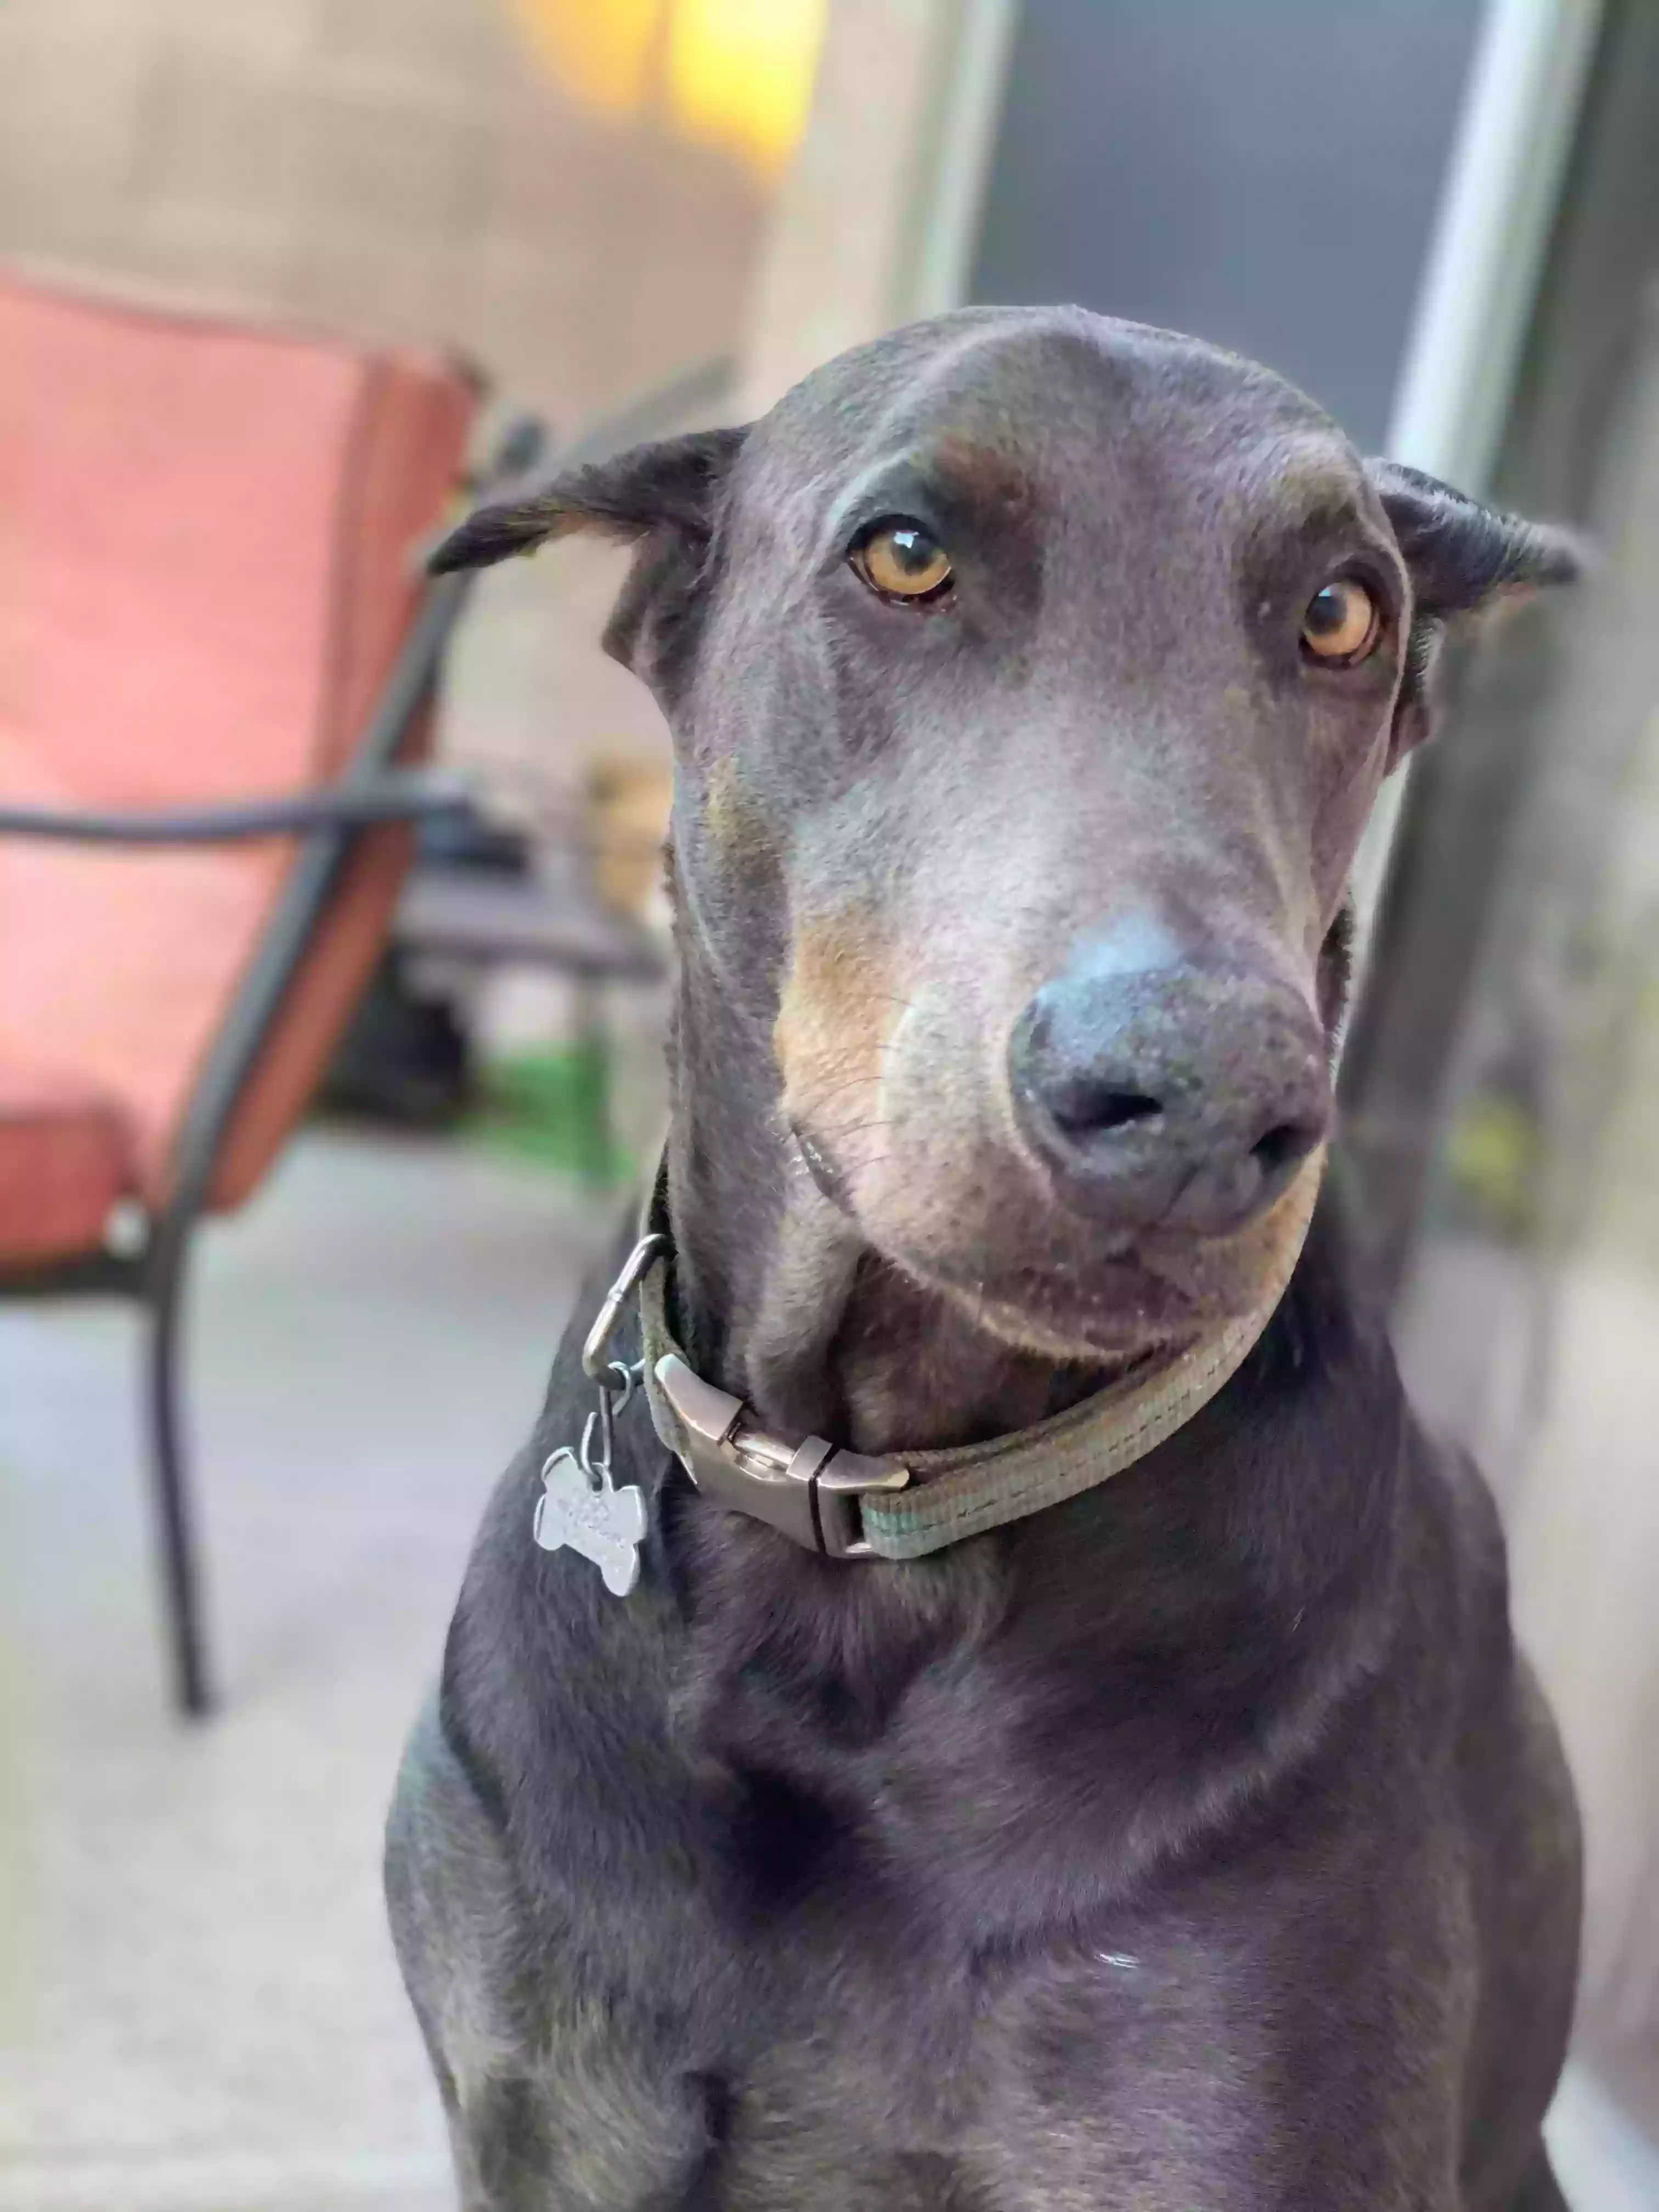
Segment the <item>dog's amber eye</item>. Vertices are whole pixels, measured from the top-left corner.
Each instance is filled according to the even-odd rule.
[[[1365,658],[1373,648],[1381,633],[1381,611],[1376,599],[1364,584],[1352,577],[1334,579],[1316,593],[1304,611],[1300,636],[1304,653],[1326,665],[1352,665]]]
[[[903,520],[880,525],[860,540],[849,556],[854,570],[871,588],[886,598],[914,601],[930,599],[942,592],[951,580],[951,562],[944,550],[921,525]]]

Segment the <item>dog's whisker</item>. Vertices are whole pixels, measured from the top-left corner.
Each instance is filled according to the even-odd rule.
[[[873,1085],[869,1073],[866,1071],[850,1077],[823,1091],[816,1094],[811,1102],[814,1109],[820,1109],[835,1099],[860,1088],[872,1088]]]
[[[896,1126],[891,1116],[880,1115],[854,1122],[832,1124],[824,1133],[831,1139],[846,1136],[879,1128]]]
[[[864,1087],[875,1087],[880,1075],[865,1068],[815,1095],[811,1102],[814,1109],[820,1109],[848,1091]],[[895,1048],[896,1040],[890,1036],[882,1040],[877,1070]]]

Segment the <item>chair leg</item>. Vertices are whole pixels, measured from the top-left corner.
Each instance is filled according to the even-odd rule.
[[[207,1680],[198,1579],[180,1427],[178,1380],[179,1341],[184,1271],[182,1252],[173,1264],[158,1269],[149,1287],[148,1380],[155,1502],[173,1691],[176,1709],[185,1717],[199,1719],[211,1711],[213,1700]]]

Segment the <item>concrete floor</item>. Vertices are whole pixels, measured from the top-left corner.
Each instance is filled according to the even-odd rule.
[[[378,1889],[379,1830],[403,1731],[433,1669],[469,1540],[488,1487],[527,1429],[585,1256],[607,1224],[541,1175],[435,1146],[374,1144],[331,1134],[307,1137],[250,1212],[207,1237],[194,1304],[190,1365],[215,1645],[226,1709],[209,1728],[183,1731],[164,1713],[134,1407],[134,1321],[103,1304],[0,1310],[0,2208],[5,2212],[431,2212],[451,2203],[441,2122],[383,1929]]]
[[[312,1133],[296,1146],[258,1204],[205,1239],[194,1307],[190,1373],[222,1714],[207,1729],[183,1731],[166,1716],[153,1611],[130,1314],[106,1306],[0,1307],[0,2212],[447,2212],[453,2204],[441,2122],[383,1929],[378,1886],[379,1829],[403,1730],[434,1668],[466,1548],[486,1490],[528,1427],[565,1311],[607,1219],[537,1173],[451,1148]],[[1591,2081],[1570,2079],[1552,2130],[1575,2212],[1653,2212],[1659,2172],[1639,2138]]]

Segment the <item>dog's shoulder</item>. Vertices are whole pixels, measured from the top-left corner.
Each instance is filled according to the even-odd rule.
[[[560,1346],[536,1426],[495,1486],[474,1542],[445,1647],[436,1716],[452,1777],[462,1775],[481,1814],[546,1870],[591,1858],[596,1842],[654,1836],[695,1820],[682,1757],[674,1742],[668,1702],[684,1623],[663,1553],[659,1507],[667,1461],[640,1393],[617,1415],[612,1468],[616,1486],[640,1488],[649,1515],[640,1585],[625,1601],[611,1594],[596,1564],[574,1549],[546,1550],[537,1540],[537,1505],[549,1456],[579,1444],[596,1392],[580,1367],[584,1337],[630,1240],[621,1231],[585,1282]],[[637,1317],[625,1313],[614,1341],[620,1358],[637,1357]],[[641,1846],[641,1881],[660,1879],[651,1846]]]

